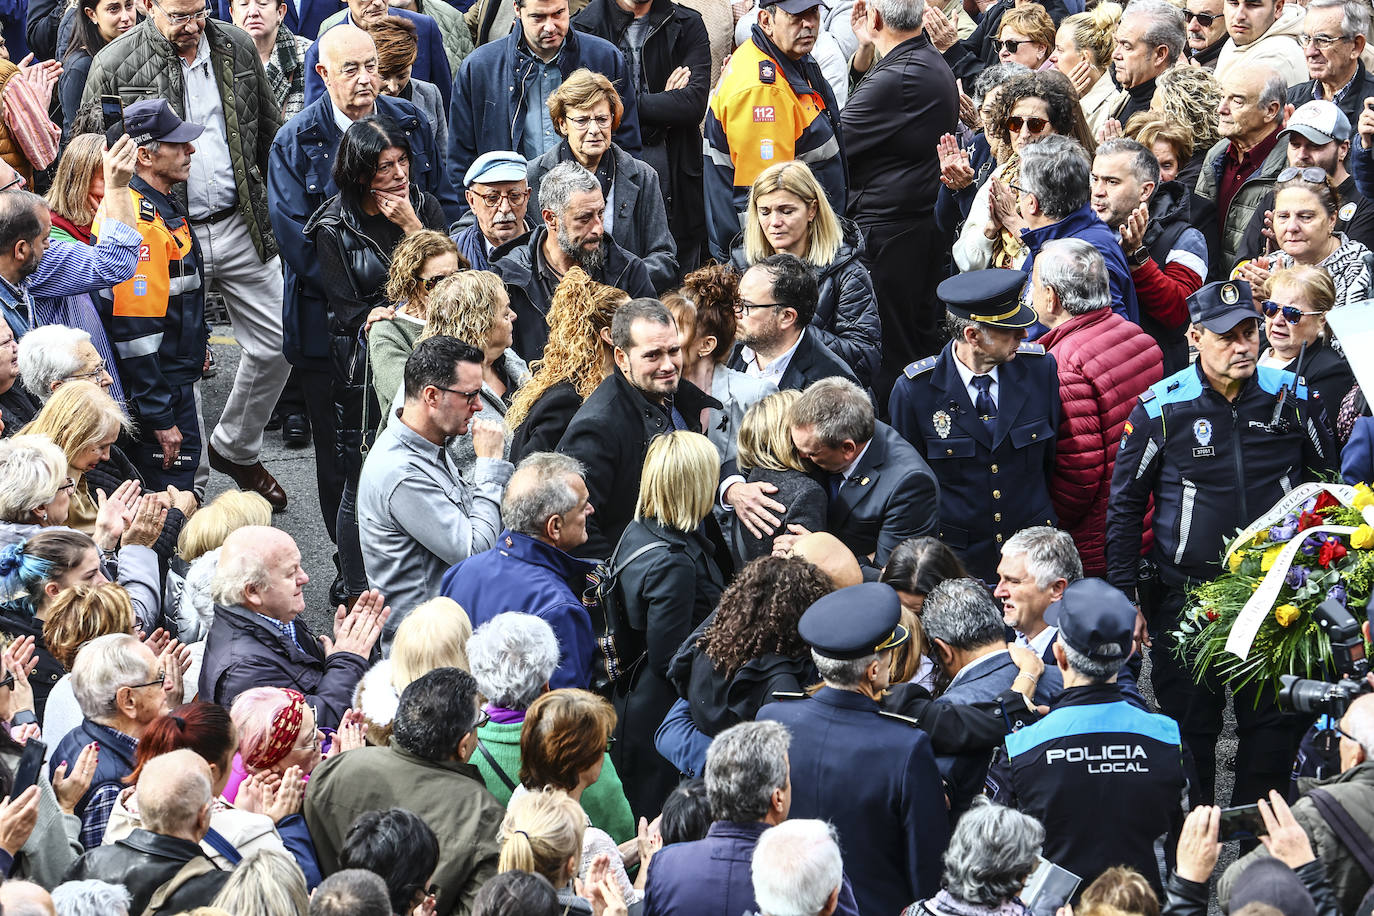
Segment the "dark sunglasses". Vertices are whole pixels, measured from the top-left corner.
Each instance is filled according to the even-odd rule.
[[[449,273],[426,278],[422,278],[420,282],[422,287],[427,291],[431,291],[442,281],[454,275],[455,274]]]
[[[1032,134],[1038,134],[1044,131],[1050,124],[1049,120],[1037,117],[1024,118],[1020,116],[1010,116],[1006,122],[1006,127],[1011,134],[1019,134],[1024,126],[1028,126]]]
[[[1216,20],[1222,18],[1220,14],[1211,14],[1194,12],[1190,10],[1184,9],[1182,11],[1185,17],[1185,25],[1188,20],[1193,19],[1197,20],[1204,28],[1210,28]]]
[[[1316,184],[1326,184],[1328,180],[1328,175],[1325,170],[1317,167],[1300,167],[1288,166],[1277,175],[1277,182],[1285,182],[1299,177],[1305,181]]]
[[[1003,39],[996,43],[997,47],[1009,54],[1016,54],[1020,44],[1027,43],[1033,43],[1033,39],[1023,39],[1019,40]]]
[[[1320,315],[1320,312],[1305,312],[1293,306],[1284,305],[1270,300],[1265,300],[1261,305],[1263,311],[1266,316],[1271,318],[1281,312],[1286,322],[1291,325],[1297,325],[1304,316],[1311,316]]]

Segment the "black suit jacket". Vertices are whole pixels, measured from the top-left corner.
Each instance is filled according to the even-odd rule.
[[[830,504],[827,529],[849,547],[861,561],[880,567],[885,565],[891,550],[910,537],[934,533],[938,524],[939,488],[934,473],[921,456],[895,430],[877,421],[873,437],[854,470]]]
[[[813,382],[821,379],[838,376],[857,382],[853,372],[845,362],[833,353],[813,334],[803,333],[783,375],[778,381],[779,390],[795,389],[803,390]],[[746,364],[742,355],[742,344],[737,343],[728,364],[730,368],[742,372],[746,372]]]

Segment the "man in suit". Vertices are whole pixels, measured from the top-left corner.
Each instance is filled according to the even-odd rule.
[[[893,914],[940,889],[941,858],[948,836],[948,817],[939,774],[929,738],[910,717],[883,711],[877,701],[888,686],[891,651],[910,637],[899,622],[901,606],[896,592],[887,584],[870,582],[837,590],[811,604],[797,625],[825,684],[812,695],[788,694],[760,709],[757,719],[782,722],[791,734],[789,757],[793,818],[822,818],[832,823],[843,839],[844,870],[850,879],[860,913]]]
[[[1005,625],[1016,632],[1016,644],[1033,650],[1049,665],[1055,664],[1052,648],[1058,629],[1047,620],[1047,612],[1053,603],[1059,600],[1068,584],[1083,578],[1082,563],[1072,537],[1068,532],[1048,526],[1034,526],[1020,530],[1003,544],[997,570],[997,585],[992,596],[1002,602],[1002,615]]]
[[[730,368],[774,383],[779,390],[807,388],[813,381],[834,376],[853,379],[853,374],[846,363],[833,353],[814,335],[808,335],[806,331],[815,314],[819,298],[818,285],[814,273],[800,258],[788,253],[778,253],[765,258],[747,270],[739,284],[740,303],[736,306],[737,324],[737,344],[729,364]]]
[[[791,436],[799,452],[825,474],[830,500],[826,528],[850,548],[862,563],[881,569],[894,548],[909,537],[935,533],[939,516],[939,487],[930,467],[894,429],[876,420],[868,395],[853,381],[842,378],[827,378],[812,384],[794,405],[791,416]],[[775,549],[789,550],[798,536],[810,533],[800,526],[790,524],[788,533],[775,537]]]
[[[890,400],[891,424],[930,462],[944,494],[938,537],[957,552],[970,572],[986,581],[995,581],[999,547],[1008,536],[1026,526],[1056,524],[1050,495],[1060,404],[1056,362],[1039,345],[1023,343],[1027,327],[1036,322],[1036,311],[1019,300],[1026,275],[1019,271],[993,269],[960,274],[941,282],[937,292],[947,309],[946,324],[953,338],[938,355],[911,363],[897,381]]]

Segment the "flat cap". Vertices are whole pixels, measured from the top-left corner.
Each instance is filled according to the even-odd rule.
[[[489,183],[525,180],[528,173],[528,162],[519,152],[503,150],[485,152],[474,161],[464,175],[464,187],[469,187],[476,182]]]
[[[895,590],[885,583],[869,582],[838,589],[814,602],[803,614],[798,625],[799,636],[820,655],[839,660],[856,659],[903,644],[910,637],[907,629],[900,624],[901,602]]]

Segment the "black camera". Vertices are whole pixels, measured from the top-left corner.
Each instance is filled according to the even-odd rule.
[[[1341,679],[1335,682],[1299,678],[1293,675],[1282,675],[1278,703],[1283,711],[1307,714],[1326,714],[1338,720],[1357,696],[1372,691],[1365,677],[1369,670],[1363,634],[1359,623],[1340,602],[1328,599],[1317,608],[1313,615],[1314,620],[1327,635],[1331,645],[1335,670]]]

